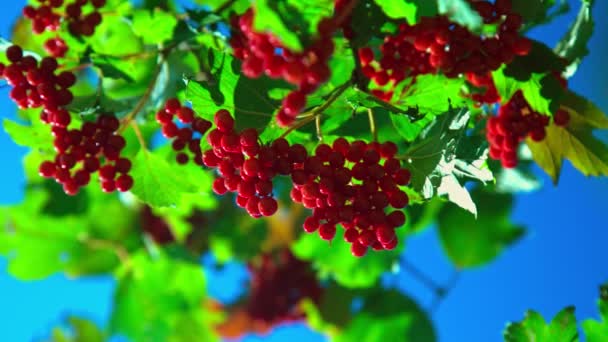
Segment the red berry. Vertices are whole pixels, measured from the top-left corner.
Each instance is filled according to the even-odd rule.
[[[275,214],[278,208],[277,201],[273,198],[264,198],[259,201],[258,206],[259,212],[264,216],[271,216]]]
[[[228,111],[224,109],[219,109],[216,113],[214,117],[214,121],[219,131],[225,133],[231,133],[234,127],[234,120]]]
[[[335,224],[327,223],[323,224],[319,227],[319,234],[321,238],[328,241],[332,240],[335,236],[336,232],[336,228]]]

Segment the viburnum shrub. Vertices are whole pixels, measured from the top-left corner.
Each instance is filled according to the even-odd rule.
[[[0,231],[0,250],[18,264],[7,269],[24,278],[39,278],[61,270],[71,275],[114,273],[119,279],[111,331],[140,341],[213,341],[218,333],[236,338],[249,331],[264,333],[276,325],[306,319],[311,327],[342,341],[401,341],[414,321],[423,341],[435,340],[427,315],[403,294],[382,288],[379,281],[388,271],[401,272],[403,246],[410,236],[430,226],[437,226],[446,254],[460,270],[493,261],[522,232],[509,218],[514,193],[539,186],[529,171],[534,162],[557,183],[564,159],[585,175],[608,176],[608,148],[593,130],[608,128],[608,119],[597,106],[567,87],[587,51],[593,27],[592,1],[582,1],[577,19],[554,49],[525,35],[529,30],[547,22],[566,9],[554,1],[396,0],[274,1],[200,1],[185,5],[167,1],[71,0],[32,0],[23,6],[22,17],[15,25],[13,38],[0,43],[0,78],[18,112],[17,121],[5,119],[4,128],[15,142],[31,149],[24,160],[27,184],[25,204],[0,211],[9,228]],[[249,286],[237,302],[209,303],[199,257],[214,259],[218,272],[233,261],[249,265]],[[45,230],[28,235],[45,241],[29,247],[24,234],[39,226]],[[401,320],[393,311],[394,304],[416,319]],[[24,249],[40,256],[22,262]],[[433,291],[442,297],[445,289],[433,285]]]

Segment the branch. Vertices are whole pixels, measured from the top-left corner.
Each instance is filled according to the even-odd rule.
[[[305,118],[297,122],[286,130],[279,138],[283,138],[293,131],[297,129],[302,127],[310,122],[315,120],[324,111],[340,97],[345,90],[352,85],[352,79],[334,89],[330,94],[328,98],[325,102],[309,111],[308,111],[300,115],[305,117]]]
[[[406,115],[410,120],[413,123],[425,117],[419,113],[419,107],[409,107],[406,109],[402,109],[382,100],[378,99],[377,97],[370,94],[363,90],[357,88],[355,89],[366,94],[368,99],[382,107],[388,110],[389,112],[394,113]]]
[[[369,123],[371,135],[374,142],[377,142],[378,138],[373,111],[371,108],[367,108]]]
[[[159,61],[156,66],[151,80],[147,87],[145,92],[140,99],[133,110],[128,114],[123,119],[121,123],[121,130],[123,130],[130,121],[144,108],[150,97],[155,87],[163,65],[165,61],[166,52],[161,52],[159,56]]]

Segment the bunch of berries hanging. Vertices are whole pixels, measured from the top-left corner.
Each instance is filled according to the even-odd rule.
[[[200,139],[212,126],[210,122],[200,117],[195,117],[195,113],[191,108],[181,105],[178,99],[173,98],[166,101],[165,106],[156,113],[156,119],[161,125],[162,134],[168,139],[172,139],[172,149],[177,152],[176,159],[178,164],[186,164],[191,158],[197,165],[203,165],[202,158],[202,151],[200,145]],[[174,116],[180,122],[182,127],[179,127],[174,121]]]
[[[510,0],[499,0],[494,3],[487,1],[472,2],[472,6],[476,9],[486,24],[499,24],[498,32],[492,36],[477,36],[464,27],[451,22],[446,16],[424,17],[416,25],[401,24],[397,34],[385,37],[380,49],[381,57],[376,61],[374,52],[370,47],[361,48],[358,53],[364,75],[372,80],[379,86],[384,86],[390,83],[394,85],[408,77],[424,74],[441,72],[448,77],[453,78],[465,73],[472,73],[483,75],[500,67],[503,63],[509,64],[515,56],[528,54],[532,46],[531,41],[518,33],[523,21],[520,15],[511,11]],[[392,95],[391,91],[383,92],[378,90],[374,93],[380,98],[388,101]]]
[[[398,147],[390,142],[382,144],[357,141],[351,143],[340,137],[332,145],[322,144],[317,147],[314,155],[306,159],[302,167],[292,172],[292,178],[294,185],[291,196],[294,201],[302,203],[305,207],[313,210],[313,214],[305,220],[303,227],[306,232],[318,231],[321,238],[331,240],[335,237],[337,224],[341,224],[345,228],[344,239],[352,245],[351,250],[354,256],[364,256],[369,246],[376,250],[390,250],[395,248],[398,242],[395,229],[402,226],[407,218],[401,209],[409,203],[408,196],[398,187],[408,184],[411,176],[409,171],[401,167],[399,160],[394,158]],[[391,207],[398,210],[387,212]]]
[[[64,5],[64,0],[36,0],[40,3],[37,5],[28,5],[23,8],[23,13],[24,17],[32,21],[32,32],[35,34],[40,34],[46,31],[56,31],[60,26],[62,19],[67,22],[68,30],[73,36],[92,36],[96,28],[102,21],[102,17],[99,11],[106,4],[106,0],[76,0],[70,3],[65,4],[64,11],[60,10]],[[68,48],[64,40],[58,36],[47,40],[44,45],[45,50],[52,56],[58,58],[64,57]],[[89,13],[83,13],[83,9],[89,2],[94,9]]]
[[[234,127],[234,120],[228,111],[223,109],[216,112],[214,119],[216,128],[209,132],[207,139],[212,148],[204,152],[202,158],[203,163],[208,167],[217,169],[220,175],[213,183],[213,190],[218,194],[222,195],[228,192],[233,192],[237,194],[236,202],[241,207],[245,208],[250,215],[255,218],[274,215],[278,208],[278,204],[273,195],[273,188],[272,179],[277,173],[273,166],[277,159],[271,147],[260,145],[257,131],[253,129],[247,129],[237,134]]]
[[[297,259],[287,250],[283,250],[275,257],[267,253],[248,265],[251,276],[249,294],[247,298],[246,310],[251,318],[255,321],[259,321],[271,325],[300,320],[306,317],[298,305],[303,299],[309,299],[316,303],[320,301],[322,290],[309,263]]]
[[[318,25],[318,36],[315,41],[301,52],[294,52],[283,46],[279,40],[271,34],[255,32],[253,28],[254,13],[251,9],[241,16],[233,18],[232,23],[233,34],[230,41],[235,57],[242,61],[242,73],[249,78],[258,78],[264,74],[272,78],[281,78],[297,88],[285,97],[277,115],[277,121],[279,125],[284,126],[291,124],[306,105],[307,95],[315,91],[320,85],[328,80],[331,72],[328,66],[328,61],[334,50],[334,44],[331,37],[333,33],[337,28],[334,19],[326,18],[320,21]]]

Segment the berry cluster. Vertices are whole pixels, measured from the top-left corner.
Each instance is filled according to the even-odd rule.
[[[251,275],[251,282],[249,294],[246,306],[246,310],[252,319],[272,325],[304,319],[304,314],[298,307],[300,301],[307,298],[316,303],[320,301],[322,290],[308,263],[297,259],[287,250],[282,250],[275,259],[270,255],[262,255],[258,263],[252,263],[248,265]]]
[[[445,16],[425,17],[416,25],[401,24],[396,35],[386,37],[380,48],[382,57],[376,61],[374,52],[370,47],[361,48],[358,53],[364,75],[371,79],[379,86],[384,86],[393,81],[395,85],[407,77],[441,71],[448,77],[453,78],[468,72],[483,75],[498,68],[501,64],[511,62],[516,55],[527,55],[531,48],[531,41],[519,35],[518,31],[522,24],[521,15],[511,12],[510,0],[499,0],[494,3],[487,1],[478,1],[471,3],[487,24],[499,24],[498,32],[493,36],[477,36],[464,27],[451,22]],[[379,97],[386,100],[391,94],[376,92]]]
[[[75,36],[91,36],[94,32],[95,28],[101,23],[102,17],[98,10],[105,5],[106,0],[77,0],[65,6],[65,15],[56,10],[64,5],[64,0],[37,0],[41,4],[37,7],[30,5],[25,6],[23,10],[24,17],[32,21],[32,30],[34,34],[40,34],[46,31],[56,31],[59,27],[63,16],[68,23],[68,29],[71,34]],[[63,39],[58,37],[48,39],[43,46],[47,53],[56,58],[60,58],[64,57],[68,49],[67,45]],[[95,10],[88,14],[83,14],[82,8],[90,2]]]
[[[279,158],[275,152],[276,148],[267,146],[261,146],[258,140],[258,132],[254,129],[246,129],[239,133],[234,130],[234,120],[227,110],[222,109],[216,112],[214,119],[216,128],[209,132],[207,139],[212,148],[204,152],[202,156],[203,163],[208,167],[217,169],[221,176],[215,179],[213,186],[214,192],[220,195],[230,192],[237,193],[236,204],[246,209],[250,216],[256,218],[273,215],[278,210],[278,203],[273,197],[273,188],[272,179],[277,174],[275,166],[287,160]],[[290,145],[286,145],[288,150]]]
[[[253,30],[253,22],[254,12],[250,9],[243,15],[232,20],[232,27],[234,31],[230,41],[235,57],[243,61],[242,68],[242,73],[249,78],[257,78],[264,74],[272,78],[280,78],[297,87],[297,89],[293,91],[284,98],[282,105],[277,115],[277,122],[282,126],[286,126],[292,123],[296,117],[306,105],[307,95],[317,89],[319,85],[327,81],[331,72],[327,64],[329,59],[333,52],[334,46],[331,36],[336,29],[334,20],[327,18],[321,20],[318,25],[319,36],[312,44],[299,54],[284,47],[278,39],[269,33],[258,33]]]
[[[292,172],[293,188],[290,197],[296,202],[301,202],[305,207],[313,210],[313,214],[305,220],[303,228],[308,233],[318,230],[320,237],[326,240],[332,240],[336,233],[336,225],[340,223],[345,228],[344,239],[352,245],[351,250],[354,256],[363,256],[370,246],[375,250],[390,250],[396,247],[398,241],[394,229],[403,225],[406,219],[402,210],[396,210],[389,213],[384,212],[389,208],[402,209],[408,204],[409,198],[398,186],[408,184],[411,176],[409,170],[401,168],[400,162],[394,158],[398,147],[392,142],[382,144],[357,141],[350,143],[343,138],[339,138],[331,145],[321,144],[316,148],[315,155],[307,158],[302,167]]]
[[[7,65],[0,64],[0,73],[13,88],[10,92],[10,98],[21,108],[36,108],[43,107],[48,110],[53,110],[71,103],[73,96],[71,92],[68,88],[75,84],[76,78],[73,73],[66,71],[56,74],[58,64],[55,58],[49,57],[43,58],[39,63],[33,56],[24,56],[21,47],[14,45],[6,49],[6,55],[11,64]]]
[[[169,139],[174,139],[172,142],[172,148],[177,152],[176,161],[180,164],[186,164],[190,158],[189,154],[191,154],[192,160],[199,165],[203,165],[202,160],[202,153],[200,145],[200,139],[211,127],[211,123],[203,118],[195,117],[195,113],[191,108],[181,105],[178,99],[173,98],[166,101],[164,108],[160,109],[156,114],[156,119],[161,125],[162,134]],[[174,121],[174,116],[182,125],[181,129]]]
[[[144,207],[140,214],[141,227],[142,231],[151,237],[154,241],[156,243],[160,245],[165,245],[174,242],[175,238],[168,224],[163,218],[158,216],[154,214],[149,206],[144,206]]]
[[[466,73],[466,78],[472,85],[476,87],[481,88],[481,92],[471,94],[473,95],[470,97],[480,105],[485,103],[490,104],[500,102],[501,99],[497,89],[494,83],[491,73],[481,75],[473,73]]]
[[[130,190],[133,185],[133,178],[128,174],[132,165],[129,159],[120,157],[121,152],[126,145],[125,139],[117,133],[119,126],[119,121],[114,115],[100,115],[96,122],[85,122],[80,129],[67,129],[66,127],[70,122],[69,113],[63,109],[55,111],[43,111],[42,116],[43,121],[52,125],[52,133],[54,137],[54,148],[58,153],[53,161],[44,161],[40,166],[39,171],[40,175],[46,178],[54,178],[57,182],[62,184],[66,195],[76,195],[81,187],[85,186],[89,183],[91,174],[98,172],[102,190],[106,192],[112,192],[116,190],[123,192]]]
[[[532,110],[530,106],[525,99],[522,92],[518,90],[509,101],[501,106],[496,117],[492,117],[488,120],[486,136],[490,146],[490,158],[500,160],[504,168],[512,168],[518,165],[517,150],[519,143],[529,136],[533,141],[538,142],[543,140],[547,134],[545,128],[549,123],[549,116],[543,115]]]

